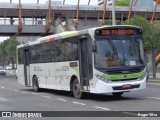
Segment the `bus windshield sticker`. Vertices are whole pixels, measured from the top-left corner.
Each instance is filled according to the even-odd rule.
[[[134,61],[129,61],[130,65],[132,66],[136,65],[136,62]]]

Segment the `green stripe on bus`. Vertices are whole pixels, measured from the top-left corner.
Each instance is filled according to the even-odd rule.
[[[138,73],[127,74],[123,74],[111,75],[105,74],[101,77],[111,80],[118,80],[131,79],[137,78],[141,77],[145,74],[144,71],[142,71]]]

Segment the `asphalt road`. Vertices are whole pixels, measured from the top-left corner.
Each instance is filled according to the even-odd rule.
[[[115,98],[110,94],[105,95],[87,94],[86,95],[85,99],[81,99],[81,100],[75,98],[71,96],[69,92],[60,91],[52,90],[41,90],[43,91],[37,93],[33,92],[32,88],[28,88],[19,84],[16,79],[14,75],[8,74],[6,75],[8,76],[0,76],[0,111],[130,111],[123,114],[125,114],[134,116],[134,113],[131,111],[160,111],[160,84],[147,84],[147,88],[143,90],[126,93],[120,98]],[[129,118],[128,117],[122,118],[116,117],[118,118],[112,118],[114,117],[108,118],[108,116],[107,119],[123,120],[127,120],[129,119],[134,120],[141,119],[139,120],[145,119],[147,118],[139,118],[135,117]],[[106,118],[98,117],[97,118],[93,117],[92,118],[88,117],[83,118],[81,117],[77,118],[76,119],[87,119],[85,120],[93,119],[97,120],[106,119]],[[75,118],[68,118],[63,117],[59,118],[53,118],[57,120],[72,119],[74,120]],[[160,118],[148,118],[148,120],[157,119],[157,120]],[[40,118],[43,119],[54,119],[52,118]],[[9,119],[5,118],[5,120]],[[37,118],[33,118],[31,119],[35,119]],[[17,120],[17,118],[14,119]],[[39,117],[38,120],[40,119]]]

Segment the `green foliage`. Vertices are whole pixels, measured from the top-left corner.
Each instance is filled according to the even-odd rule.
[[[145,50],[146,50],[150,49],[155,48],[158,50],[160,49],[160,36],[159,38],[160,34],[160,31],[157,27],[153,25],[151,26],[149,22],[149,21],[144,18],[140,16],[135,15],[134,17],[129,20],[126,21],[121,24],[128,25],[132,25],[141,27],[143,30],[143,32],[144,46]]]
[[[130,0],[119,0],[115,2],[115,6],[130,6]]]
[[[19,42],[13,37],[9,39],[8,38],[8,43],[5,49],[7,53],[7,55],[12,56],[15,58],[16,54],[16,48],[18,44],[19,46]]]
[[[14,63],[15,62],[16,54],[16,48],[18,44],[19,46],[19,43],[16,39],[15,37],[12,37],[6,40],[1,43],[0,44],[0,58],[1,60],[0,61],[2,61],[2,59],[8,56],[9,56],[9,57],[14,59]]]

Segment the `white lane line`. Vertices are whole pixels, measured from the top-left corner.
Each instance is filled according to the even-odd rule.
[[[6,88],[2,86],[1,88],[5,89],[3,88]]]
[[[47,98],[52,98],[49,96],[41,96]]]
[[[148,97],[146,98],[156,99],[160,100],[160,98],[156,97]]]
[[[67,100],[59,98],[56,99],[62,101],[67,101]]]
[[[160,87],[160,83],[148,83],[146,84],[153,85],[159,85]]]
[[[99,107],[100,106],[95,106],[93,107],[105,110],[111,110],[109,108]]]
[[[138,117],[138,114],[133,113],[129,112],[123,112],[123,113],[136,116]]]
[[[13,90],[16,91],[20,91],[18,90]]]
[[[8,90],[12,90],[14,89],[8,88]]]
[[[0,97],[0,101],[12,101],[5,98],[1,97]]]
[[[35,95],[39,95],[36,93],[31,93],[31,94]]]
[[[87,104],[76,102],[72,102],[72,103],[80,105],[85,105]]]
[[[25,93],[29,93],[27,92],[21,92],[25,94]]]

